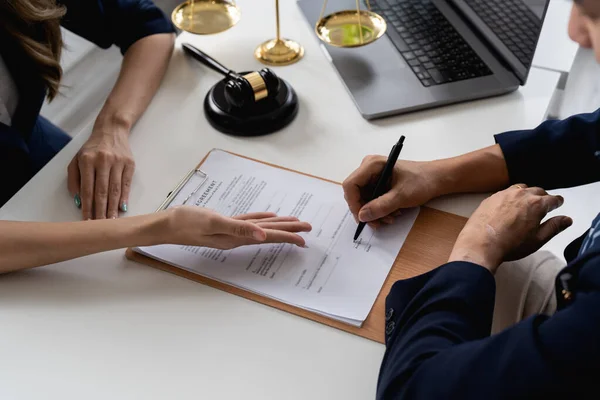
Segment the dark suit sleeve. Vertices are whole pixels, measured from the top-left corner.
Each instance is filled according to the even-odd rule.
[[[151,0],[59,0],[59,3],[67,6],[67,12],[61,23],[65,28],[93,42],[103,48],[107,48],[114,44],[119,46],[123,55],[133,43],[142,38],[153,34],[174,32],[174,27],[159,8],[155,6]]]
[[[590,279],[580,276],[581,290],[572,304],[550,317],[536,316],[523,321],[494,336],[489,336],[495,295],[494,277],[482,267],[464,262],[449,263],[426,275],[395,283],[386,302],[389,314],[391,309],[393,329],[388,328],[387,347],[379,377],[377,399],[408,399],[412,400],[439,399],[485,399],[554,398],[561,393],[567,396],[561,398],[582,398],[573,395],[579,392],[583,394],[594,388],[597,396],[597,363],[600,358],[600,272]],[[600,269],[600,256],[586,261],[591,264],[587,271]]]
[[[600,109],[593,113],[577,115],[564,120],[546,121],[533,130],[514,131],[496,135],[495,139],[502,149],[508,168],[511,183],[524,183],[530,186],[538,186],[548,189],[571,187],[600,181]]]

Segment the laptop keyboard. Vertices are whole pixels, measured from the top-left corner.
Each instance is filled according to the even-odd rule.
[[[523,64],[528,68],[532,61],[541,27],[539,20],[523,1],[519,0],[503,0],[501,3],[496,0],[465,0],[465,1],[502,42],[519,60]]]
[[[385,18],[388,24],[388,35],[403,57],[425,87],[480,77],[493,74],[492,72],[464,40],[430,0],[370,0],[372,11],[376,12]]]

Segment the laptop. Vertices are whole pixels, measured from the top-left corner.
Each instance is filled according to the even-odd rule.
[[[548,5],[550,0],[369,0],[372,9],[387,21],[387,33],[375,42],[363,47],[346,49],[321,44],[323,51],[335,68],[364,118],[372,119],[507,93],[526,83]],[[320,15],[322,4],[321,0],[299,0],[298,5],[313,28]],[[353,8],[356,3],[351,0],[328,0],[326,13]]]

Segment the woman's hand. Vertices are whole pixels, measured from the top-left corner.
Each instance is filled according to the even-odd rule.
[[[68,188],[74,199],[76,205],[82,209],[82,216],[83,220],[92,219],[117,218],[119,211],[126,212],[132,179],[135,168],[135,164],[128,140],[129,130],[116,128],[108,130],[95,129],[93,133],[68,166]]]
[[[305,240],[297,233],[311,231],[311,225],[305,222],[300,222],[296,217],[279,217],[272,213],[254,213],[237,216],[232,218],[221,215],[211,210],[195,206],[179,206],[163,212],[167,215],[167,222],[166,229],[160,229],[160,242],[174,244],[209,247],[220,249],[229,249],[241,246],[265,243],[290,243],[301,247],[305,247]]]
[[[394,217],[400,214],[402,209],[419,206],[439,195],[436,180],[436,173],[431,163],[423,162],[400,161],[396,163],[392,177],[390,190],[382,196],[369,202],[366,201],[372,193],[387,160],[385,156],[367,156],[363,161],[360,167],[351,174],[343,183],[344,195],[351,211],[357,221],[368,222],[370,226],[375,227],[379,226],[381,222],[386,223],[393,222]]]
[[[129,193],[135,166],[128,140],[130,131],[147,107],[155,93],[166,71],[172,53],[175,35],[170,33],[163,33],[143,37],[133,43],[125,53],[117,81],[98,116],[91,137],[75,157],[68,168],[68,186],[77,206],[82,208],[83,219],[117,218],[119,210],[126,213],[128,207]]]
[[[290,243],[301,247],[305,246],[305,240],[297,233],[310,231],[312,226],[293,217],[277,217],[272,213],[257,213],[230,218],[218,214],[210,210],[194,206],[181,206],[161,212],[114,220],[82,222],[52,223],[0,221],[0,274],[11,271],[45,265],[100,252],[122,248],[166,244],[174,244],[211,247],[221,249],[230,249],[238,246],[265,243]]]
[[[524,184],[519,184],[497,193],[484,201],[471,217],[458,237],[450,257],[449,261],[469,261],[480,265],[488,269],[493,273],[502,262],[520,259],[527,256],[536,251],[556,235],[569,227],[572,223],[571,218],[564,216],[557,216],[541,223],[546,215],[562,205],[564,200],[561,196],[550,196],[542,189],[537,187],[527,188]]]

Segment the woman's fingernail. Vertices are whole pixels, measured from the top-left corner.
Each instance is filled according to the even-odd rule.
[[[81,201],[80,195],[79,194],[75,194],[74,198],[74,202],[76,206],[76,207],[80,209],[82,204]]]
[[[123,212],[127,212],[128,211],[128,207],[126,202],[122,202],[120,206],[120,210]]]
[[[252,234],[253,238],[258,241],[263,241],[265,240],[265,236],[262,232],[258,231],[254,231]]]

